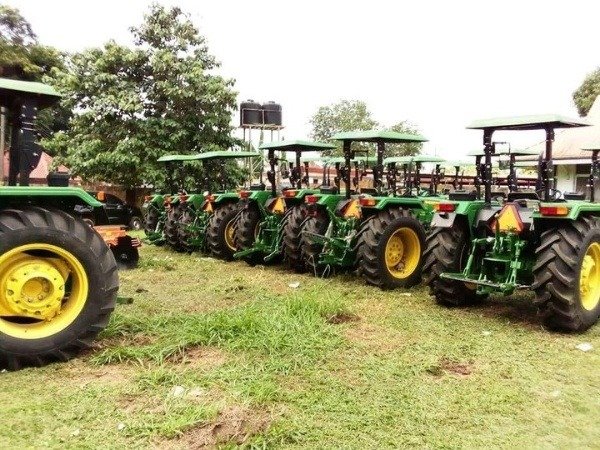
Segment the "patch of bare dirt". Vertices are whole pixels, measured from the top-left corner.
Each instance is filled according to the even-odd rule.
[[[437,365],[432,366],[426,370],[428,373],[434,376],[440,377],[446,374],[456,375],[459,376],[464,377],[468,376],[472,374],[474,370],[474,365],[470,362],[460,362],[446,358],[442,358]]]
[[[356,314],[344,312],[339,312],[327,318],[327,322],[331,324],[341,324],[351,322],[355,322],[360,321],[360,317]]]
[[[69,382],[82,388],[90,384],[123,384],[128,382],[134,376],[134,369],[130,366],[126,364],[115,364],[99,366],[91,366],[83,364],[82,360],[78,360],[64,369],[69,373]]]
[[[178,444],[183,444],[184,448],[191,449],[201,449],[214,448],[221,444],[230,444],[241,445],[254,435],[267,430],[271,422],[271,415],[265,411],[256,410],[241,406],[230,406],[221,411],[215,420],[210,423],[201,425],[190,429],[177,438]]]
[[[173,356],[170,360],[172,363],[184,365],[185,367],[194,368],[212,369],[222,365],[227,361],[227,357],[226,353],[218,348],[201,346],[189,348],[178,354]]]

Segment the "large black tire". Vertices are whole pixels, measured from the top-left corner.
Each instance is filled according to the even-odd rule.
[[[576,221],[562,221],[554,227],[542,233],[540,244],[536,250],[536,263],[533,268],[534,278],[533,288],[536,295],[535,301],[546,327],[552,330],[566,332],[581,332],[586,330],[597,322],[600,316],[600,223],[597,219],[584,217]],[[582,273],[586,277],[587,283],[582,282]],[[586,298],[584,287],[589,291],[589,297]],[[589,251],[589,257],[585,257]]]
[[[475,289],[470,288],[463,282],[439,278],[442,273],[459,272],[464,269],[470,249],[470,235],[467,228],[456,220],[451,228],[433,228],[431,232],[427,237],[426,247],[423,257],[424,262],[422,272],[428,285],[438,304],[445,306],[455,307],[472,305],[480,302],[486,297],[477,294]]]
[[[389,209],[381,212],[363,223],[359,235],[357,246],[357,261],[358,273],[364,278],[367,283],[384,289],[405,288],[420,284],[423,261],[422,253],[425,247],[426,236],[422,224],[410,214],[410,210],[404,209]],[[386,251],[391,252],[392,246],[396,246],[394,263],[399,269],[401,265],[408,265],[406,274],[398,269],[395,276],[386,259]]]
[[[285,263],[289,268],[297,272],[303,272],[307,270],[302,255],[302,232],[303,226],[308,216],[308,207],[305,203],[292,207],[286,219],[283,229],[282,252]]]
[[[185,252],[186,250],[179,237],[179,222],[181,219],[183,211],[181,204],[176,204],[169,209],[165,221],[164,234],[166,243],[169,247],[178,252]]]
[[[159,221],[160,213],[154,206],[149,206],[147,210],[145,215],[144,226],[144,230],[147,236],[151,234],[155,232]]]
[[[59,307],[62,313],[45,322],[14,315],[0,317],[0,369],[16,370],[26,366],[41,366],[54,361],[65,361],[77,355],[81,350],[89,348],[97,334],[104,329],[115,306],[119,283],[115,258],[100,235],[81,220],[60,211],[31,207],[20,210],[11,209],[0,211],[0,257],[12,258],[7,253],[13,251],[45,260],[61,256],[50,250],[15,250],[26,245],[53,246],[70,253],[82,268],[88,283],[87,298],[82,294],[79,305],[82,309],[71,318],[67,308],[73,307],[73,299],[69,296],[64,296]],[[21,338],[17,329],[27,329],[26,333],[35,332],[29,327],[40,327],[43,333],[38,337]],[[70,274],[65,290],[71,295],[77,283],[77,275]],[[9,298],[3,292],[0,301],[8,306]],[[12,270],[4,263],[3,270]],[[10,273],[1,273],[3,278]]]
[[[259,209],[251,205],[248,205],[243,208],[237,216],[235,226],[234,242],[237,251],[244,250],[252,247],[255,241],[256,235],[258,230],[258,226],[261,220]],[[264,263],[264,256],[262,253],[256,252],[241,258],[251,266]]]
[[[199,250],[203,251],[205,249],[198,248],[198,246],[192,244],[191,240],[197,238],[188,228],[188,226],[194,223],[195,217],[195,212],[190,205],[182,204],[181,207],[181,215],[179,220],[177,229],[178,237],[178,242],[183,251],[190,253]]]
[[[313,216],[307,218],[303,227],[301,235],[301,253],[303,262],[306,270],[316,276],[323,276],[328,272],[327,267],[318,263],[319,257],[323,250],[323,245],[307,234],[305,232],[321,235],[325,234],[329,226],[330,221],[326,211],[322,208],[318,208]]]
[[[235,220],[239,210],[239,204],[235,203],[229,202],[215,208],[213,213],[210,218],[207,229],[207,245],[211,253],[217,258],[227,261],[231,261],[236,250],[235,245]]]

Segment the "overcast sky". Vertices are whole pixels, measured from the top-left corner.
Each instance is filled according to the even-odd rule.
[[[318,107],[346,99],[365,100],[377,121],[387,125],[406,119],[415,124],[430,141],[426,147],[426,152],[454,158],[481,146],[481,132],[465,130],[465,125],[475,119],[511,115],[554,113],[577,116],[571,95],[587,74],[600,65],[598,21],[600,4],[597,0],[543,1],[532,0],[472,1],[382,1],[281,1],[184,0],[158,2],[179,6],[190,15],[208,41],[210,50],[222,63],[221,73],[236,79],[237,99],[274,100],[283,105],[286,139],[306,138],[310,131],[309,119]],[[142,0],[64,1],[11,0],[3,2],[16,6],[32,25],[42,43],[70,51],[99,46],[111,38],[126,45],[131,42],[129,27],[140,23],[151,1]],[[543,134],[498,136],[519,146],[528,141],[542,140]]]

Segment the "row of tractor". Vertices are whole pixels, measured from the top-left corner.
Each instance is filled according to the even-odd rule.
[[[193,194],[181,191],[148,197],[145,205],[147,241],[182,251],[202,251],[224,260],[241,259],[252,265],[282,262],[293,270],[323,276],[354,270],[368,283],[384,289],[409,288],[424,280],[440,305],[461,306],[479,302],[491,294],[511,295],[517,289],[533,290],[542,321],[550,329],[562,331],[585,331],[600,318],[600,205],[594,195],[600,170],[600,145],[590,143],[589,193],[560,193],[556,188],[551,152],[555,129],[588,126],[585,121],[550,115],[476,121],[469,128],[483,131],[483,151],[473,154],[475,175],[464,183],[464,162],[449,163],[440,158],[422,155],[402,157],[386,156],[387,145],[427,141],[420,135],[375,130],[340,133],[332,137],[342,145],[343,158],[321,158],[323,177],[320,187],[310,182],[308,162],[319,158],[302,156],[306,153],[334,150],[334,144],[302,141],[282,141],[262,145],[260,149],[267,152],[269,187],[261,183],[245,188]],[[546,146],[542,155],[531,151],[515,151],[491,138],[496,131],[544,130]],[[537,175],[536,180],[522,180],[517,175],[517,166],[525,164],[516,158],[536,155]],[[170,155],[165,160],[256,157],[262,153],[230,152],[190,156]],[[508,159],[508,177],[495,180],[493,166],[500,156]],[[293,153],[296,159],[278,171],[279,155]],[[357,144],[372,143],[375,155],[356,150]],[[282,175],[288,176],[291,185],[280,190],[277,184]],[[449,176],[443,168],[450,166],[456,170]],[[332,184],[329,173],[330,167],[336,167]],[[425,178],[422,165],[432,165]]]
[[[590,143],[588,193],[560,193],[555,186],[552,151],[555,129],[588,126],[585,121],[550,115],[476,121],[470,128],[483,131],[483,151],[474,155],[474,177],[464,176],[464,163],[447,163],[436,157],[420,156],[401,157],[385,155],[389,144],[424,142],[423,136],[381,131],[364,131],[338,134],[333,137],[341,144],[343,157],[322,158],[323,174],[320,187],[311,180],[307,152],[327,152],[337,147],[330,143],[287,141],[262,145],[261,152],[216,151],[189,155],[168,155],[160,159],[168,166],[201,163],[204,175],[192,193],[171,180],[169,191],[149,197],[144,205],[147,242],[181,251],[202,251],[224,260],[241,259],[252,265],[282,261],[292,269],[322,276],[354,270],[370,284],[386,289],[411,287],[424,280],[440,305],[459,306],[480,302],[491,294],[511,295],[517,289],[531,290],[545,326],[558,331],[583,331],[597,322],[600,315],[600,204],[595,200],[600,172],[600,143]],[[103,204],[78,187],[29,187],[29,176],[41,159],[41,150],[36,142],[35,121],[39,110],[55,104],[61,96],[48,85],[0,78],[0,106],[6,108],[10,137],[8,185],[0,188],[0,370],[67,360],[92,345],[94,338],[106,327],[116,303],[119,286],[118,269],[113,247],[124,237],[122,231],[89,227],[77,210],[83,205],[95,224],[109,223]],[[538,158],[536,180],[520,179],[516,169],[527,152],[515,152],[492,139],[496,131],[544,130],[545,150]],[[225,162],[261,157],[267,152],[269,187],[261,182],[242,190],[227,185]],[[494,165],[502,155],[509,157],[507,178],[494,178]],[[294,153],[295,161],[283,164],[282,154]],[[363,151],[365,142],[376,148],[374,156]],[[288,178],[291,186],[281,189],[280,179]],[[455,174],[445,173],[449,165]],[[423,165],[433,166],[426,173]]]

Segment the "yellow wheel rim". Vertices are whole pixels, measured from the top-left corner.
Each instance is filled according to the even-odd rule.
[[[419,263],[421,255],[421,246],[419,238],[415,231],[410,228],[404,227],[398,229],[391,235],[386,244],[385,251],[385,262],[388,272],[394,277],[400,279],[405,279],[414,273]]]
[[[41,243],[33,243],[14,248],[0,256],[0,332],[19,339],[40,339],[54,335],[65,329],[78,317],[86,303],[89,288],[88,277],[82,264],[74,255],[62,248],[53,245]]]
[[[233,251],[237,250],[234,244],[234,218],[227,223],[225,230],[225,242],[228,247]]]
[[[580,288],[580,300],[584,309],[590,311],[597,307],[597,306],[600,301],[600,243],[595,242],[589,246],[583,259],[581,268],[579,288]]]

